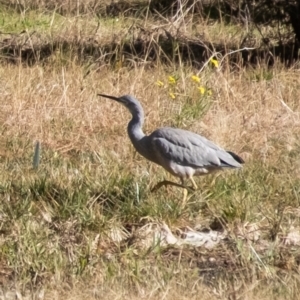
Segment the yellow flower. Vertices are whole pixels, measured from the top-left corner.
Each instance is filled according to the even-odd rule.
[[[210,61],[212,65],[216,68],[220,67],[219,66],[219,64],[217,60],[213,58],[211,58]]]
[[[176,97],[174,93],[173,92],[169,92],[169,96],[173,99],[177,98]]]
[[[200,94],[204,95],[206,91],[206,88],[201,86],[199,87],[198,88],[199,92],[200,90]]]
[[[193,75],[191,78],[193,81],[199,83],[200,81],[200,77],[196,76],[198,75]]]
[[[176,83],[176,79],[172,76],[169,76],[168,79],[169,80],[169,84],[175,84]]]
[[[157,79],[156,84],[157,86],[162,87],[164,86],[164,83],[162,81],[158,80]]]

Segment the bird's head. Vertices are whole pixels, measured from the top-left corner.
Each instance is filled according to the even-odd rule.
[[[142,107],[140,103],[137,99],[130,95],[126,95],[119,97],[112,96],[103,94],[96,94],[99,96],[114,100],[123,105],[130,111],[133,116],[137,114],[143,113],[143,111]]]

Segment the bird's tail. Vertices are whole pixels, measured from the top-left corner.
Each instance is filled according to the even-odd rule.
[[[234,153],[230,151],[227,151],[227,153],[229,153],[238,163],[242,164],[246,163],[245,162],[241,157]]]

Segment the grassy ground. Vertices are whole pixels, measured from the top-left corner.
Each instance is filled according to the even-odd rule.
[[[298,299],[299,289],[300,239],[299,235],[300,225],[299,197],[300,187],[300,107],[299,70],[295,67],[287,70],[278,63],[271,70],[263,65],[253,69],[239,66],[233,70],[223,63],[217,68],[209,63],[200,73],[189,64],[131,63],[129,68],[125,63],[79,62],[75,58],[60,51],[44,62],[31,65],[2,63],[0,67],[0,169],[0,282],[3,299],[104,299],[267,299]],[[151,185],[168,176],[163,169],[150,163],[135,153],[125,132],[130,116],[123,107],[95,95],[99,92],[115,95],[132,94],[142,101],[146,115],[144,130],[148,133],[158,127],[168,125],[181,127],[204,135],[218,144],[241,155],[247,161],[242,171],[229,171],[197,179],[200,190],[191,194],[185,207],[181,206],[182,191],[174,187],[150,193]],[[154,238],[164,222],[176,236],[183,236],[188,227],[201,230],[210,228],[226,234],[226,238],[214,248],[168,245],[158,243]],[[68,37],[78,33],[78,22],[65,17],[63,23],[52,23],[52,28],[59,28],[52,36],[69,26]],[[38,170],[31,168],[36,139],[41,142],[41,159]],[[114,21],[100,20],[103,34],[112,30]],[[191,79],[194,74],[199,74],[200,82]],[[21,24],[17,21],[15,27],[21,29]],[[124,22],[120,29],[126,32]],[[169,76],[174,76],[175,82],[170,81]],[[95,22],[89,17],[87,24]]]

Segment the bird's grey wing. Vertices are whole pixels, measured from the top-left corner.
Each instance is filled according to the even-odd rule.
[[[212,166],[220,166],[220,161],[214,149],[205,145],[205,143],[200,140],[191,137],[185,132],[171,128],[163,128],[153,133],[152,137],[152,141],[153,147],[157,155],[163,158],[174,162],[180,165],[194,167],[198,168]]]
[[[162,128],[155,131],[151,134],[153,146],[158,153],[166,159],[172,160],[178,164],[187,166],[200,167],[241,167],[240,163],[229,153],[212,142],[205,138],[195,133],[179,129],[171,128],[165,127],[167,128]]]

